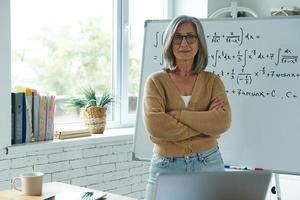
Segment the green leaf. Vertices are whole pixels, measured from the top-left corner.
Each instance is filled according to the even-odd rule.
[[[104,91],[103,95],[101,97],[98,102],[97,99],[95,89],[89,87],[82,90],[83,94],[83,98],[77,98],[73,97],[66,101],[67,106],[78,108],[81,108],[87,105],[95,106],[99,106],[104,107],[111,103],[113,103],[115,99],[114,98],[108,91]]]
[[[109,94],[108,92],[104,92],[98,103],[98,106],[102,106],[102,107],[106,106],[106,105],[114,102],[114,97]]]
[[[66,105],[69,107],[73,107],[80,108],[85,106],[85,104],[86,106],[88,102],[86,100],[78,98],[72,98],[66,101]]]
[[[96,94],[95,90],[90,87],[85,89],[84,88],[83,92],[85,99],[88,100],[89,104],[89,105],[96,106]]]

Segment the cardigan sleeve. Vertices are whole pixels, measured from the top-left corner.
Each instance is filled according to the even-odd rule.
[[[223,133],[230,128],[231,120],[231,112],[230,107],[226,93],[225,88],[220,78],[216,76],[213,83],[212,88],[212,94],[211,98],[210,103],[216,98],[224,100],[225,105],[221,108],[205,111],[200,111],[182,110],[180,116],[179,121],[196,130],[207,135],[213,136],[217,136]]]
[[[163,88],[160,84],[162,83],[155,82],[150,78],[148,78],[145,85],[144,96],[144,123],[146,128],[151,136],[152,137],[158,140],[165,141],[179,141],[187,139],[194,136],[199,135],[198,131],[194,130],[182,123],[177,120],[170,115],[165,112],[165,101],[166,101]]]

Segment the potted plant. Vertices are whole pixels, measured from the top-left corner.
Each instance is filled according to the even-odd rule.
[[[96,90],[90,87],[88,88],[83,89],[83,98],[79,98],[73,97],[71,98],[67,101],[68,105],[76,108],[80,109],[80,116],[83,120],[85,125],[89,128],[90,132],[94,134],[98,133],[99,134],[103,133],[105,128],[106,122],[106,115],[107,107],[109,104],[114,102],[114,98],[109,92],[105,91],[100,98],[96,98]]]

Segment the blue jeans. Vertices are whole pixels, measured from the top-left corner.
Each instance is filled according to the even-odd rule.
[[[155,186],[157,179],[158,174],[167,173],[185,173],[189,172],[212,171],[224,171],[224,165],[222,157],[218,146],[203,152],[190,154],[190,155],[182,157],[166,157],[154,154],[152,158],[149,170],[149,175],[148,182],[146,187],[145,200],[152,200],[155,198],[153,194],[155,190]]]

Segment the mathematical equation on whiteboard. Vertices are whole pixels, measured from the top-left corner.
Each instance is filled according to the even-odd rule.
[[[227,34],[219,34],[216,32],[215,32],[211,35],[206,35],[207,42],[216,43],[220,43],[224,41],[227,43],[234,43],[238,45],[239,46],[241,46],[245,40],[251,41],[252,40],[260,39],[260,36],[258,35],[252,34],[248,32],[245,32],[243,28],[239,28],[239,33],[230,32]],[[161,49],[161,48],[163,44],[163,38],[164,32],[160,32],[158,31],[154,33],[154,38],[153,47]],[[154,60],[158,61],[160,65],[163,65],[163,59],[162,55],[154,55],[153,58]]]
[[[228,71],[222,69],[218,72],[212,70],[213,73],[217,74],[222,77],[223,77],[236,81],[236,84],[239,85],[243,84],[246,85],[251,85],[253,80],[253,78],[268,79],[295,79],[293,80],[299,79],[300,75],[300,73],[295,72],[290,73],[286,72],[278,72],[275,70],[266,70],[266,67],[263,67],[252,73],[248,73],[242,72],[236,73],[234,68]]]
[[[256,62],[260,61],[265,62],[270,62],[268,63],[273,64],[276,66],[280,64],[290,63],[295,64],[296,64],[298,60],[298,56],[293,54],[293,52],[288,48],[287,48],[283,50],[282,48],[278,48],[273,52],[266,52],[268,53],[261,52],[255,49],[251,50],[246,49],[242,51],[239,50],[235,53],[229,53],[223,50],[215,50],[215,52],[214,53],[209,55],[211,66],[215,67],[217,66],[219,61],[222,61],[222,63],[227,62],[234,62],[241,65],[242,67],[246,67],[248,62],[255,60]]]
[[[280,80],[300,80],[300,68],[294,73],[292,69],[299,66],[298,60],[300,52],[296,52],[292,47],[281,46],[276,48],[263,45],[263,49],[259,48],[264,41],[264,37],[258,34],[254,34],[241,27],[236,32],[230,31],[227,33],[223,33],[214,32],[205,35],[209,50],[208,55],[208,69],[221,77],[236,82],[234,83],[238,86],[252,85],[256,80],[266,80],[266,81],[275,79]],[[153,35],[153,46],[151,47],[158,49],[153,51],[155,54],[152,58],[158,65],[163,66],[164,62],[162,54],[163,36],[164,32],[156,31]],[[289,97],[294,97],[297,95],[291,95],[290,91],[286,91]],[[257,48],[253,48],[254,45]]]
[[[257,49],[239,49],[234,52],[227,52],[224,50],[217,49],[212,52],[208,55],[209,61],[209,65],[213,67],[218,66],[219,62],[230,62],[235,63],[242,66],[242,67],[246,67],[248,62],[254,61],[264,63],[268,62],[270,65],[289,64],[287,63],[296,64],[299,56],[294,53],[292,49],[283,47],[279,47],[268,52],[264,52]],[[212,35],[206,35],[207,43],[218,43],[224,39],[225,43],[237,43],[240,47],[245,39],[250,40],[260,39],[261,37],[259,35],[255,35],[248,33],[244,34],[243,28],[240,28],[241,35],[233,34],[235,33],[231,32],[227,35],[222,34],[218,35],[215,31]],[[163,36],[164,32],[155,32],[154,36],[153,47],[159,49],[160,49],[158,55],[153,55],[153,60],[157,61],[159,65],[163,65],[164,63],[163,57],[161,51],[163,43]]]
[[[233,96],[250,97],[270,98],[289,99],[293,99],[298,98],[298,95],[294,92],[290,90],[282,91],[281,91],[274,89],[267,90],[263,90],[251,89],[253,90],[247,89],[249,90],[239,88],[235,88],[235,89],[226,90],[227,93]]]
[[[225,41],[227,43],[235,43],[240,46],[242,45],[245,40],[251,40],[260,39],[260,36],[258,35],[252,34],[248,32],[245,33],[244,29],[242,28],[240,28],[238,33],[230,32],[227,34],[219,34],[216,32],[215,32],[211,35],[206,35],[207,42],[216,43],[224,42]]]

